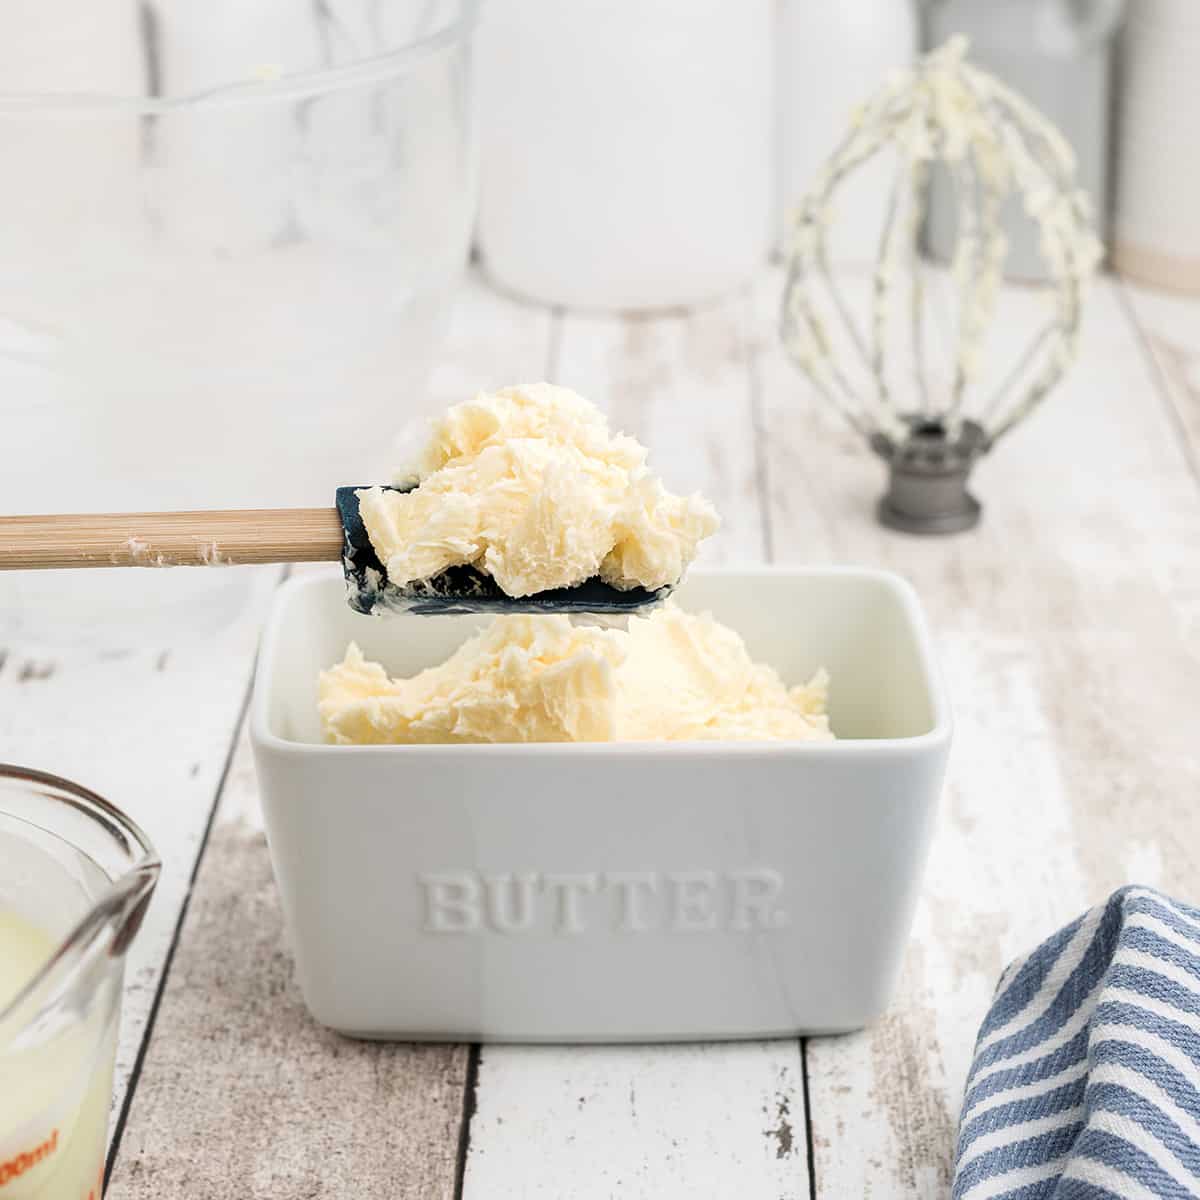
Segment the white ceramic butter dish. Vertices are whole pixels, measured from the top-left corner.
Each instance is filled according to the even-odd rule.
[[[321,744],[316,707],[317,672],[339,660],[351,639],[393,674],[410,674],[442,660],[481,623],[479,617],[360,617],[346,606],[341,575],[304,578],[281,588],[262,645],[251,724],[271,852],[306,1002],[318,1021],[348,1034],[375,1038],[516,1041],[624,1041],[758,1037],[853,1030],[875,1018],[888,1001],[915,905],[950,739],[950,716],[916,595],[904,581],[874,569],[768,569],[694,572],[676,594],[683,607],[712,614],[742,634],[753,656],[776,667],[788,683],[804,681],[821,665],[830,671],[833,743],[635,743],[591,745],[329,746]]]

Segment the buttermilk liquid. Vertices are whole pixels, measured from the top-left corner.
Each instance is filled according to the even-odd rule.
[[[117,1023],[114,1016],[103,1030],[87,1020],[70,1022],[52,1037],[25,1049],[0,1049],[0,1200],[100,1200]],[[58,940],[11,911],[0,910],[0,1012],[4,1009],[54,952]]]

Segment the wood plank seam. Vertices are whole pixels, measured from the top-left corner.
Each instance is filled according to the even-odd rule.
[[[751,289],[746,296],[743,308],[744,333],[751,423],[752,427],[757,496],[762,527],[761,535],[765,562],[775,563],[775,541],[771,509],[771,479],[767,449],[767,433],[761,370],[762,348],[754,337],[753,294]]]
[[[1200,459],[1197,448],[1193,443],[1183,416],[1178,407],[1170,381],[1166,376],[1165,370],[1151,342],[1151,334],[1141,323],[1126,284],[1117,276],[1114,281],[1119,304],[1130,325],[1147,366],[1147,372],[1153,382],[1183,456],[1196,483],[1200,487]]]
[[[480,1043],[473,1043],[469,1048],[465,1074],[462,1113],[459,1131],[454,1187],[454,1200],[463,1200],[464,1188],[467,1160],[470,1149],[470,1136],[471,1122],[476,1109],[481,1048]]]
[[[744,307],[744,332],[751,422],[753,430],[757,493],[762,525],[763,553],[766,563],[775,564],[775,538],[772,517],[770,464],[767,449],[767,426],[763,378],[761,368],[764,348],[755,335],[755,296],[752,288],[747,291]],[[817,1200],[817,1187],[808,1063],[808,1037],[799,1040],[801,1095],[804,1109],[805,1159],[809,1200]]]
[[[154,999],[150,1008],[142,1037],[111,1138],[105,1165],[103,1190],[107,1191],[120,1150],[123,1136],[150,1044],[178,945],[185,925],[196,880],[210,839],[219,805],[227,783],[244,722],[247,718],[257,663],[257,651],[242,699],[208,814],[200,844],[192,864],[187,891],[184,896],[171,940],[160,973]]]
[[[803,1036],[800,1040],[801,1084],[804,1109],[807,1169],[808,1173],[808,1190],[809,1200],[817,1200],[816,1162],[814,1152],[814,1138],[809,1080],[808,1048],[809,1038]]]
[[[747,290],[743,308],[744,338],[751,422],[752,426],[757,495],[761,518],[763,555],[766,563],[775,564],[775,539],[772,517],[770,464],[767,449],[767,425],[761,364],[763,348],[755,336],[754,293],[752,288]],[[808,1200],[817,1200],[817,1184],[808,1058],[808,1038],[802,1036],[799,1040],[801,1095],[804,1111],[805,1161]]]

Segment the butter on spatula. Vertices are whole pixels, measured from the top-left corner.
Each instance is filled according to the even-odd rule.
[[[665,597],[681,578],[700,544],[720,523],[711,505],[698,495],[683,497],[669,492],[646,465],[647,450],[630,436],[612,433],[599,409],[568,389],[543,383],[503,389],[452,407],[432,426],[430,439],[418,456],[405,487],[344,489],[338,503],[346,529],[352,601],[374,612],[382,606],[420,612],[414,605],[453,597],[466,611],[593,612],[637,611]]]
[[[349,607],[360,613],[378,615],[405,613],[428,615],[527,613],[605,614],[633,614],[654,606],[674,591],[673,585],[650,591],[641,586],[622,591],[596,577],[578,584],[517,597],[507,596],[493,578],[471,565],[448,566],[432,577],[398,586],[390,581],[360,517],[358,493],[364,489],[343,486],[337,490],[337,503],[345,538],[343,561]]]
[[[57,515],[0,518],[0,569],[127,566],[215,565],[340,560],[345,570],[351,607],[363,613],[528,613],[627,614],[655,605],[679,583],[701,540],[716,530],[719,518],[703,497],[672,495],[645,465],[646,449],[630,436],[610,433],[603,415],[583,398],[564,388],[537,384],[501,390],[453,407],[433,426],[431,438],[405,485],[338,489],[336,509]]]

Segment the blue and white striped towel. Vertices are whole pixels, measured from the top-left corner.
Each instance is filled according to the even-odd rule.
[[[1140,1200],[1200,1197],[1200,911],[1145,888],[1131,887],[1116,892],[1107,902],[1082,916],[1004,972],[978,1039],[962,1108],[953,1200]]]

